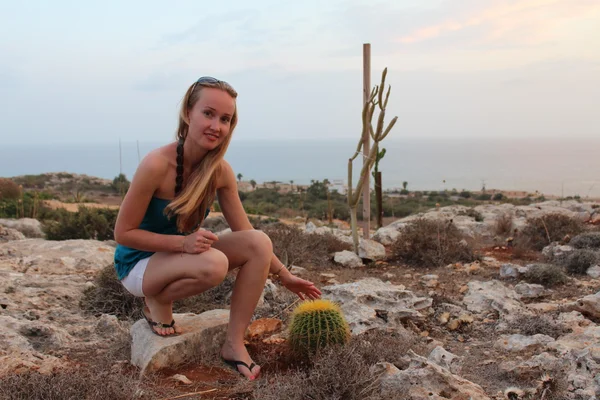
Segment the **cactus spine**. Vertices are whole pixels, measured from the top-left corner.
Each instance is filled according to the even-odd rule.
[[[339,344],[346,344],[350,337],[350,330],[348,325],[339,306],[331,301],[320,299],[321,300],[307,301],[302,303],[293,311],[292,320],[289,330],[289,343],[291,348],[295,353],[304,355],[313,354],[320,349],[330,345]]]

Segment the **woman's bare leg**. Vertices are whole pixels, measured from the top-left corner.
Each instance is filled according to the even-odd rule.
[[[226,339],[220,354],[226,359],[242,361],[251,366],[252,361],[244,345],[244,335],[252,317],[260,296],[263,291],[273,253],[272,243],[267,235],[260,231],[254,230],[247,231],[238,231],[220,236],[218,241],[213,242],[212,247],[221,251],[228,257],[230,269],[240,267],[233,290],[231,299],[230,318]],[[253,379],[260,373],[260,367],[256,366],[250,371],[243,366],[238,366],[238,370],[247,377]]]
[[[154,321],[169,325],[172,320],[172,301],[199,294],[221,283],[227,274],[228,268],[228,259],[220,250],[210,249],[208,251],[198,254],[167,253],[163,252],[155,253],[149,260],[144,276],[142,288],[145,296],[145,300],[150,312],[149,317]],[[156,332],[162,335],[168,335],[174,332],[173,328],[163,328],[155,327]]]

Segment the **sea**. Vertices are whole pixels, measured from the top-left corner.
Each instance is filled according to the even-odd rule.
[[[490,189],[537,192],[549,195],[600,198],[600,139],[571,138],[562,139],[540,138],[533,139],[505,138],[494,139],[472,138],[451,139],[439,138],[424,138],[386,139],[379,145],[387,151],[379,164],[384,189],[400,188],[405,181],[409,190],[479,190],[483,187]],[[275,139],[237,140],[233,139],[226,156],[236,175],[241,174],[244,181],[254,180],[259,183],[274,181],[298,184],[310,184],[311,180],[327,180],[342,187],[348,182],[348,161],[356,151],[357,139]],[[52,172],[68,172],[112,179],[122,172],[131,180],[141,159],[151,150],[166,143],[134,141],[109,143],[33,144],[0,144],[0,176],[5,177]],[[356,185],[362,164],[362,153],[353,162],[353,184]]]

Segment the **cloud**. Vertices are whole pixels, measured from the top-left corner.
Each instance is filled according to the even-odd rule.
[[[502,1],[496,0],[490,2],[491,6],[477,10],[462,10],[457,17],[447,18],[440,22],[426,25],[394,38],[395,42],[407,45],[429,41],[460,32],[479,28],[483,29],[483,36],[471,39],[474,44],[495,45],[502,44],[521,45],[533,45],[546,42],[552,38],[555,30],[568,21],[590,15],[594,12],[600,10],[600,2],[593,0],[538,0]]]

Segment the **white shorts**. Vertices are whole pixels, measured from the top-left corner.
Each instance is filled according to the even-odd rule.
[[[150,257],[139,260],[129,273],[121,282],[126,289],[132,294],[137,297],[145,297],[142,288],[143,279],[146,268]]]

